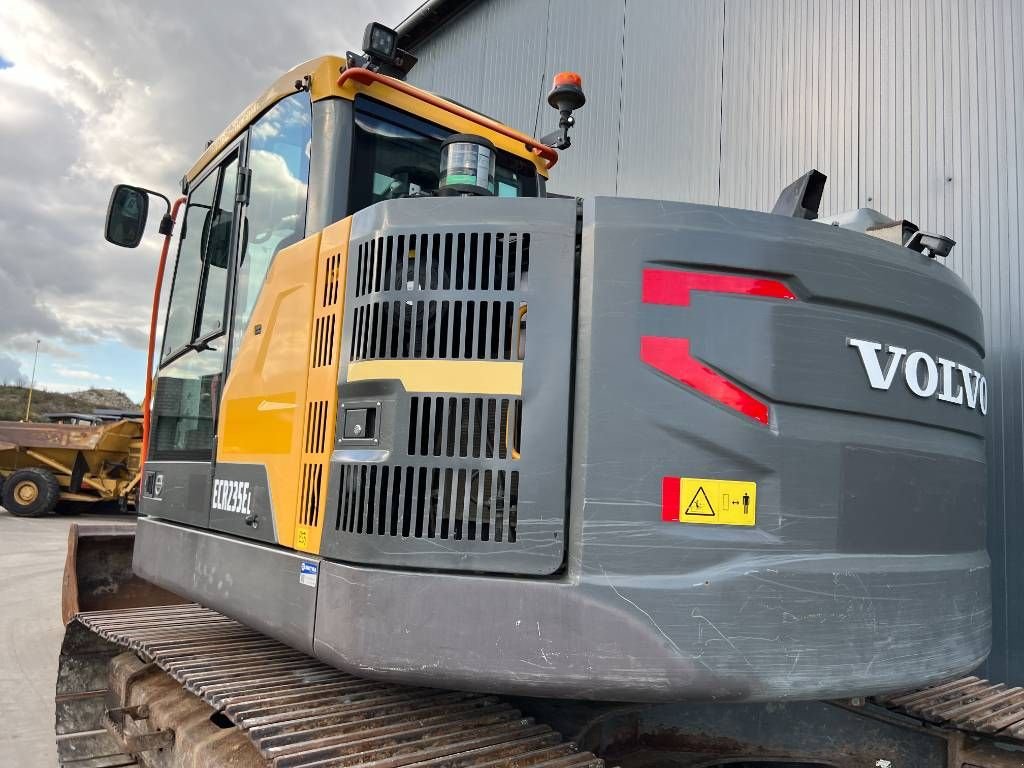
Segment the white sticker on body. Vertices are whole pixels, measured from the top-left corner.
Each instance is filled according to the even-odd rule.
[[[316,587],[318,580],[318,564],[310,561],[303,561],[300,566],[299,579],[300,583],[307,586]]]

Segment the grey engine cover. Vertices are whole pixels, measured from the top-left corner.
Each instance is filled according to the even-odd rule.
[[[990,643],[989,562],[984,549],[984,418],[979,409],[914,395],[897,364],[889,390],[873,389],[854,338],[879,342],[878,365],[888,371],[887,344],[981,369],[983,334],[980,310],[958,277],[934,260],[860,234],[754,212],[650,201],[600,198],[584,202],[580,253],[567,548],[563,569],[555,578],[509,580],[477,574],[422,574],[325,562],[318,601],[316,651],[330,661],[360,673],[417,682],[545,695],[622,699],[721,698],[755,700],[859,695],[929,682],[970,670],[984,659]],[[683,476],[757,482],[756,526],[700,525],[663,521],[664,483]],[[642,359],[643,338],[687,339],[694,362],[767,405],[767,425],[713,399]],[[685,305],[645,303],[644,270],[774,280],[792,291],[794,299],[692,289]],[[479,221],[508,221],[507,201],[472,201]],[[444,221],[442,204],[431,211],[435,221]]]

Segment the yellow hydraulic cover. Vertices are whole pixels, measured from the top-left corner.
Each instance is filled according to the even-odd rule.
[[[217,462],[265,466],[278,544],[305,551],[318,552],[327,484],[327,463],[333,443],[337,401],[336,392],[350,220],[346,219],[276,254],[233,362],[224,390],[219,430]]]
[[[279,545],[292,546],[298,495],[296,473],[303,450],[303,416],[305,412],[311,331],[313,323],[317,259],[320,252],[321,232],[276,253],[235,357],[224,388],[219,420],[217,462],[265,465]]]
[[[336,421],[338,373],[351,218],[347,218],[323,230],[318,260],[313,308],[312,334],[309,343],[310,351],[305,410],[303,416],[303,442],[298,473],[298,503],[295,522],[294,549],[315,553],[319,551],[326,500],[329,458],[333,447]]]

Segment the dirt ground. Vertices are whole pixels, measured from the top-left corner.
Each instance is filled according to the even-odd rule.
[[[60,620],[60,593],[68,525],[72,522],[127,522],[130,518],[93,515],[47,517],[38,519],[12,517],[0,508],[0,724],[0,766],[18,766],[22,768],[53,768],[56,764],[53,724],[54,720],[54,691],[58,654],[63,632]]]

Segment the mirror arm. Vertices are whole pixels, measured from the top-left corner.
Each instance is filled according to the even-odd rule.
[[[143,186],[136,186],[135,188],[143,192],[147,195],[151,195],[156,198],[160,198],[164,203],[167,208],[167,210],[160,222],[160,228],[159,230],[161,234],[170,234],[174,227],[174,219],[171,215],[171,202],[164,193],[160,193],[155,189],[147,189]]]
[[[166,236],[173,234],[174,218],[171,213],[171,203],[168,197],[161,193],[147,188],[137,187],[139,190],[163,200],[166,206],[166,210],[161,220],[158,230],[159,234]]]
[[[162,216],[158,230],[159,235],[169,236],[173,234],[174,224],[174,219],[169,211]]]

